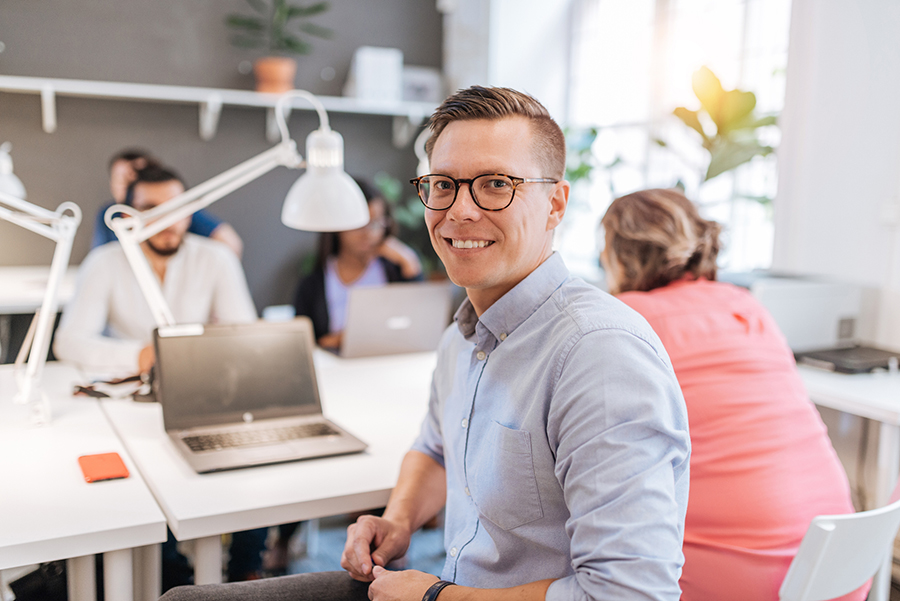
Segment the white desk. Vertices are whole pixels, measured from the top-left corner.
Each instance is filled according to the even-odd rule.
[[[325,415],[370,444],[366,453],[199,475],[188,466],[164,432],[160,405],[104,400],[102,406],[157,500],[175,537],[181,541],[195,539],[195,582],[200,583],[221,582],[221,534],[385,506],[398,475],[401,460],[415,438],[426,412],[435,353],[346,360],[319,351],[316,356],[317,374]]]
[[[9,341],[10,315],[34,313],[41,306],[49,275],[49,266],[0,266],[0,360],[6,358]],[[78,266],[69,266],[60,287],[60,301],[59,306],[61,310],[74,294]]]
[[[0,266],[0,314],[6,315],[32,313],[41,306],[49,274],[49,266]],[[74,293],[78,266],[69,266],[60,288],[60,304],[61,308],[70,300]]]
[[[155,599],[159,591],[159,543],[165,540],[165,519],[121,443],[108,423],[95,399],[71,397],[72,384],[80,378],[75,370],[67,366],[50,363],[45,367],[42,384],[51,403],[53,418],[49,425],[41,427],[30,425],[30,408],[11,401],[16,391],[12,366],[0,366],[0,539],[0,569],[68,558],[71,600],[94,599],[94,553],[104,553],[104,579],[106,599],[127,601],[133,597],[134,585],[145,600]],[[77,459],[80,455],[118,451],[132,475],[125,479],[89,484],[84,481]],[[148,572],[139,571],[133,581],[132,549],[139,548],[137,566],[150,568]]]
[[[875,503],[877,507],[886,505],[897,483],[900,470],[900,374],[879,373],[850,375],[835,373],[799,365],[799,371],[812,401],[816,404],[881,422],[880,423],[875,490]],[[869,597],[871,601],[887,601],[889,597],[893,546],[882,567],[876,575]]]

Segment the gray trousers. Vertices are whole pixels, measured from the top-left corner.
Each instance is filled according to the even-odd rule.
[[[244,582],[195,586],[182,586],[170,590],[160,598],[160,601],[323,601],[368,601],[368,584],[353,580],[345,571],[301,574]]]

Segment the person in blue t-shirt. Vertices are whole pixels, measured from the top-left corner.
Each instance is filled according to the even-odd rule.
[[[117,203],[132,204],[127,197],[128,185],[136,179],[137,172],[151,165],[159,165],[158,161],[147,152],[139,149],[127,149],[114,154],[109,163],[110,189],[113,200],[103,205],[96,215],[91,247],[92,249],[117,239],[114,232],[106,225],[104,218],[107,209]],[[242,256],[243,243],[241,238],[230,224],[225,223],[205,210],[200,210],[194,214],[188,232],[220,241],[233,250],[238,257]]]

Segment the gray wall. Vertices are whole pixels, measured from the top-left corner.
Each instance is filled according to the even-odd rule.
[[[7,47],[0,55],[0,74],[247,89],[253,88],[252,76],[239,74],[238,63],[260,56],[261,52],[231,48],[223,18],[230,12],[251,12],[244,0],[1,0],[0,5],[0,41]],[[109,156],[125,146],[145,147],[184,175],[189,185],[195,185],[270,147],[264,136],[265,112],[261,109],[225,107],[216,137],[208,143],[199,139],[197,106],[57,97],[58,129],[53,135],[42,132],[39,96],[0,93],[0,141],[12,141],[16,174],[24,181],[30,201],[52,209],[65,199],[79,203],[86,217],[78,233],[72,263],[79,263],[87,253],[96,209],[110,197],[106,167]],[[362,45],[400,47],[407,64],[441,67],[441,17],[430,0],[332,0],[330,10],[315,21],[336,31],[332,40],[314,39],[314,54],[300,58],[296,86],[319,94],[340,95],[354,49]],[[281,202],[298,173],[280,168],[214,204],[211,211],[233,225],[245,241],[244,267],[257,308],[289,301],[297,281],[296,263],[315,247],[315,234],[288,229],[280,223]],[[381,170],[405,180],[415,175],[416,160],[411,147],[398,150],[391,145],[391,118],[333,114],[330,125],[344,136],[347,172],[369,176]],[[0,265],[49,264],[54,245],[36,235],[0,221]],[[313,113],[295,110],[289,123],[303,154],[305,136],[318,125]],[[327,66],[335,70],[336,78],[326,82],[320,75]]]

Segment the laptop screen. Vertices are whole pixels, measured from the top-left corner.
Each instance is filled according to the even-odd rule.
[[[310,322],[303,318],[289,322],[260,322],[236,325],[195,326],[193,333],[178,326],[174,329],[158,331],[155,337],[157,356],[157,394],[162,405],[166,430],[298,415],[321,413],[312,356],[313,345]]]

